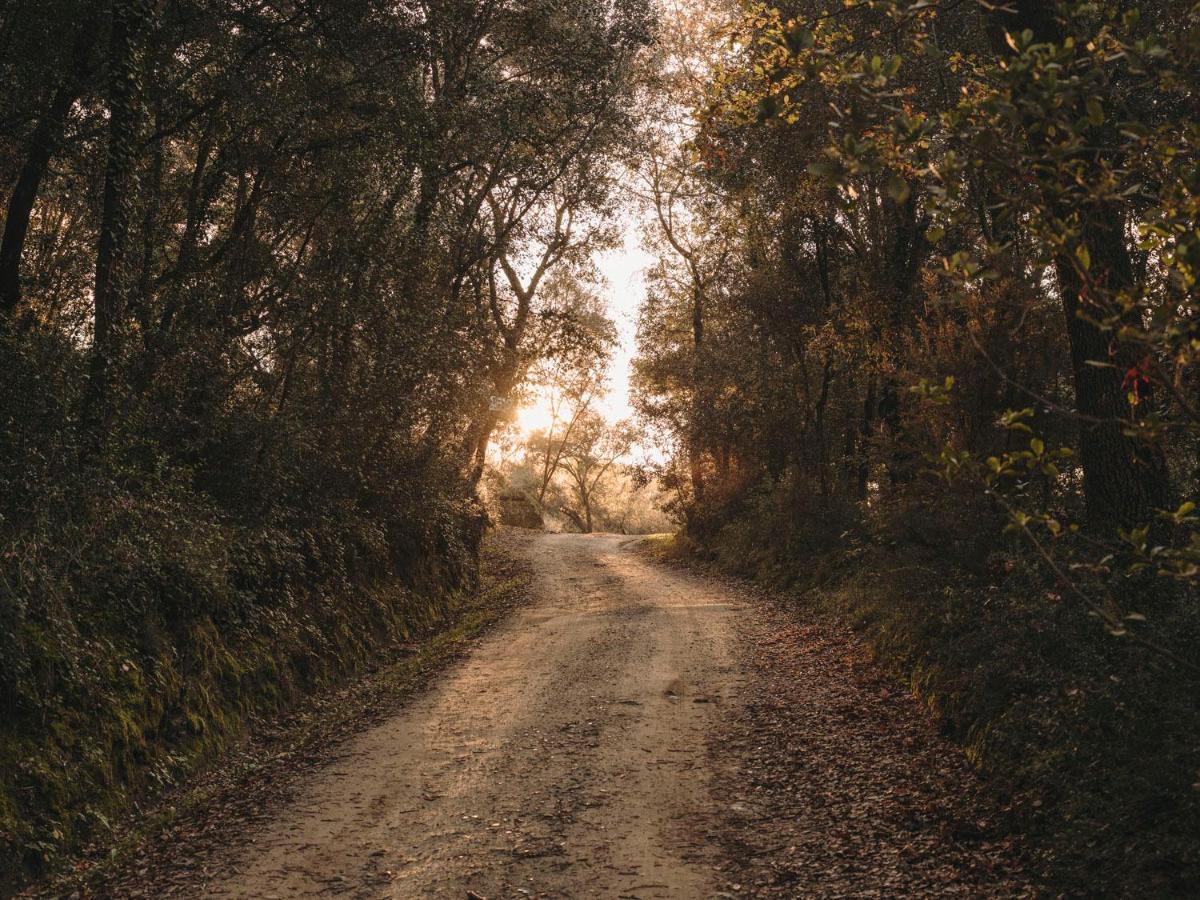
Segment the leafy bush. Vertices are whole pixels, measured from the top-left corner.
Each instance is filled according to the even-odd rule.
[[[74,348],[33,339],[10,347],[0,392],[4,470],[0,493],[0,808],[0,868],[12,877],[41,868],[106,825],[137,797],[160,789],[236,738],[255,717],[277,712],[320,685],[336,681],[417,634],[445,622],[447,595],[471,587],[483,518],[449,480],[393,480],[371,499],[372,513],[338,495],[347,482],[328,478],[336,459],[311,447],[264,456],[260,468],[202,473],[148,441],[133,416],[100,449],[70,440]],[[236,445],[247,414],[240,409],[209,436],[211,445]],[[268,482],[271,503],[260,504],[256,483]]]
[[[1187,896],[1200,873],[1200,799],[1195,742],[1200,726],[1194,680],[1166,660],[1110,636],[1059,591],[1019,539],[993,540],[1005,518],[962,487],[951,500],[936,486],[901,503],[864,510],[852,524],[814,515],[815,506],[798,515],[794,486],[760,489],[756,500],[699,550],[726,569],[788,591],[805,610],[850,624],[868,640],[880,661],[927,703],[947,734],[960,743],[1006,812],[1007,826],[1027,835],[1035,871],[1069,894]],[[1179,600],[1162,602],[1153,612],[1180,653],[1198,644],[1200,633],[1193,611]]]

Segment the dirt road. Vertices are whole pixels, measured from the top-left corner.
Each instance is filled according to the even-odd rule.
[[[729,584],[650,562],[625,537],[506,533],[512,551],[534,573],[533,598],[400,708],[374,720],[309,767],[245,786],[254,810],[242,819],[218,805],[199,814],[88,896],[154,897],[577,898],[1010,897],[1030,896],[1012,841],[997,831],[960,752],[939,737],[921,705],[882,675],[855,636]]]
[[[348,743],[339,760],[301,787],[297,801],[224,866],[225,877],[203,886],[210,895],[249,897],[336,895],[355,897],[521,897],[712,897],[720,891],[713,877],[715,849],[698,826],[713,817],[705,740],[737,686],[731,599],[720,591],[646,563],[619,536],[544,535],[531,544],[540,600],[491,634],[464,662],[397,716]]]

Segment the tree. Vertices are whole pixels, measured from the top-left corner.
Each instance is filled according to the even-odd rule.
[[[645,2],[433,0],[416,6],[373,0],[246,3],[239,0],[0,1],[0,432],[0,710],[5,748],[40,741],[76,775],[68,784],[47,770],[18,785],[7,773],[25,771],[10,755],[0,761],[0,803],[21,825],[0,835],[0,871],[18,871],[31,851],[82,842],[76,812],[93,803],[114,809],[141,790],[145,769],[199,752],[178,722],[196,720],[215,745],[252,708],[224,693],[239,679],[180,670],[204,645],[228,662],[256,646],[281,647],[281,676],[301,685],[341,674],[382,636],[400,634],[424,615],[411,598],[471,587],[486,519],[476,485],[488,440],[535,367],[565,358],[590,340],[587,255],[606,240],[617,162],[634,142],[632,105],[654,16]],[[164,737],[112,780],[64,743],[64,723],[88,716],[101,740],[118,733],[117,710],[84,709],[81,698],[120,692],[118,658],[164,675],[139,685],[144,732]],[[194,716],[184,684],[214,699]],[[365,592],[396,583],[378,603],[361,604]],[[60,672],[50,699],[36,672]],[[36,808],[45,797],[62,798],[62,810]],[[352,649],[338,643],[348,633],[366,637]]]
[[[1099,845],[1123,853],[1135,832],[1144,837],[1138,864],[1104,869],[1125,891],[1184,889],[1173,874],[1194,869],[1195,853],[1171,837],[1198,821],[1190,770],[1167,762],[1163,746],[1185,746],[1193,732],[1200,546],[1193,498],[1197,491],[1196,223],[1196,96],[1200,19],[1192,3],[968,2],[803,0],[742,6],[712,43],[714,84],[660,131],[673,176],[648,215],[659,261],[639,324],[637,409],[670,454],[658,470],[698,554],[775,582],[796,583],[865,627],[940,703],[972,681],[990,701],[964,698],[952,714],[980,767],[1044,786],[1072,779],[1072,801],[1059,807],[1060,838],[1082,863],[1055,862],[1067,884],[1099,876]],[[694,233],[714,233],[725,264],[702,272],[702,304],[696,304],[688,264]],[[1049,733],[1071,748],[1071,767],[1039,757],[1034,745]],[[1122,811],[1153,796],[1157,828]],[[1085,683],[1087,715],[1057,698]],[[1122,772],[1155,771],[1135,787]],[[1156,732],[1155,752],[1138,745],[1145,733]],[[703,311],[699,354],[693,312]],[[1097,780],[1075,784],[1085,767]]]
[[[537,503],[543,506],[551,483],[558,471],[580,423],[607,389],[606,372],[611,360],[611,349],[615,339],[615,330],[610,320],[596,311],[583,322],[582,340],[575,344],[574,352],[560,355],[542,365],[532,379],[532,392],[544,403],[550,414],[549,421],[545,429],[530,436],[527,444],[528,452],[536,462],[538,472]]]
[[[686,448],[691,435],[717,433],[701,425],[705,412],[737,397],[745,439],[728,441],[730,455],[779,477],[791,468],[812,477],[826,506],[838,491],[859,502],[912,481],[932,447],[946,442],[953,460],[984,459],[1005,444],[1025,402],[1039,408],[1040,446],[1077,440],[1079,454],[1054,466],[1078,467],[1088,526],[1107,540],[1145,525],[1161,532],[1160,510],[1173,511],[1171,433],[1192,427],[1178,388],[1188,353],[1162,332],[1191,333],[1191,312],[1178,305],[1193,283],[1174,252],[1157,257],[1160,236],[1134,247],[1132,221],[1143,235],[1184,234],[1157,222],[1190,206],[1177,195],[1183,172],[1165,173],[1157,161],[1178,159],[1177,120],[1138,123],[1138,114],[1181,88],[1176,61],[1192,58],[1191,37],[1161,47],[1136,13],[1069,16],[1068,5],[1018,4],[989,11],[976,5],[893,2],[846,7],[812,1],[787,10],[751,9],[734,35],[745,63],[723,68],[720,89],[696,112],[694,137],[686,149],[698,185],[686,193],[691,216],[703,222],[712,196],[726,197],[722,215],[734,217],[722,245],[739,247],[706,287],[705,319],[725,316],[725,326],[705,328],[707,371],[692,373],[689,393],[706,399],[688,412],[667,365],[669,283],[647,309],[641,367],[644,412],[667,422]],[[722,354],[712,344],[724,330],[770,365],[739,390],[719,376]],[[948,376],[974,392],[957,407],[961,418],[921,419],[909,398]],[[1063,396],[1055,360],[1034,358],[1027,343],[1047,340],[1067,350],[1074,390]],[[1070,505],[1074,498],[1065,483],[1041,487]],[[723,503],[692,500],[694,517]],[[833,429],[841,431],[840,460],[831,457]],[[660,227],[675,231],[659,202]],[[941,354],[948,371],[928,365]],[[1165,3],[1159,15],[1182,14]]]
[[[562,510],[582,533],[591,533],[594,529],[597,501],[606,480],[617,461],[628,453],[634,441],[634,430],[624,421],[609,426],[597,412],[583,413],[564,451],[559,465],[568,477],[573,501],[563,505]]]

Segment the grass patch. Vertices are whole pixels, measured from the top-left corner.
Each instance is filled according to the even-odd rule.
[[[636,549],[654,561],[662,563],[684,563],[696,560],[696,546],[684,534],[668,533],[659,533],[644,536],[636,543]]]
[[[526,597],[529,580],[526,566],[493,539],[485,540],[479,588],[448,593],[421,605],[423,616],[404,636],[385,646],[365,639],[352,646],[375,657],[353,656],[340,661],[344,675],[337,677],[338,660],[324,662],[312,691],[297,690],[299,661],[283,655],[262,658],[258,644],[245,649],[214,639],[212,654],[222,662],[217,670],[237,688],[237,693],[195,689],[197,700],[192,710],[200,737],[181,750],[144,743],[158,766],[170,767],[157,791],[155,779],[143,774],[144,790],[136,798],[143,812],[129,815],[131,791],[88,797],[88,808],[125,806],[123,811],[103,819],[81,857],[73,858],[59,847],[50,860],[57,870],[71,860],[71,872],[41,884],[35,896],[60,896],[75,892],[120,895],[119,882],[133,859],[144,869],[156,858],[171,859],[172,848],[195,831],[196,822],[211,810],[219,814],[222,827],[249,816],[266,801],[262,786],[278,786],[293,774],[323,758],[328,749],[384,715]],[[42,772],[46,784],[62,787],[61,805],[79,806],[78,793],[68,788],[69,771]],[[137,703],[153,707],[156,701],[143,693]],[[246,703],[229,703],[229,697],[249,695]],[[252,703],[255,692],[264,699],[257,710]],[[127,726],[131,736],[139,731],[136,721]],[[98,766],[115,762],[98,758]]]

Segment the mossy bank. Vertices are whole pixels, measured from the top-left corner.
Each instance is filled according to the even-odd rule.
[[[18,637],[26,667],[20,695],[6,699],[12,713],[0,718],[0,896],[52,871],[84,845],[103,846],[128,829],[131,811],[154,808],[156,799],[310,697],[391,661],[421,668],[453,648],[455,641],[493,620],[501,603],[494,575],[480,588],[473,552],[475,522],[463,518],[424,563],[394,575],[338,584],[317,581],[196,615],[170,616],[146,612],[131,620],[82,601],[47,616],[25,614]]]

